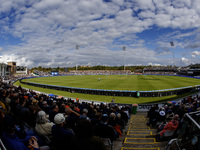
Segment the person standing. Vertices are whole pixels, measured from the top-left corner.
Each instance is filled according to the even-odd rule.
[[[113,105],[115,101],[114,97],[111,102]]]

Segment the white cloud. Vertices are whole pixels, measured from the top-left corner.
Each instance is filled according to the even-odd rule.
[[[157,66],[161,66],[161,64],[153,63],[149,63],[146,65]]]
[[[138,14],[139,17],[142,18],[154,18],[155,14],[155,13],[149,10],[145,10],[147,11],[143,11]]]
[[[176,47],[186,48],[187,42],[192,42],[190,46],[197,48],[198,38],[197,32],[200,27],[200,2],[197,0],[180,0],[176,1],[166,0],[137,0],[133,1],[115,0],[106,3],[100,0],[42,0],[38,1],[32,0],[27,1],[15,0],[0,0],[0,15],[5,14],[0,21],[0,37],[5,41],[0,44],[0,50],[1,54],[5,60],[16,59],[19,64],[25,64],[26,61],[29,66],[47,65],[45,66],[56,66],[75,65],[75,45],[79,43],[80,47],[78,58],[78,62],[83,65],[87,64],[94,65],[98,64],[117,65],[123,64],[118,60],[122,60],[121,47],[127,45],[127,64],[147,64],[150,62],[155,65],[158,64],[168,64],[171,60],[166,57],[172,54],[168,51],[164,51],[165,58],[159,58],[154,51],[156,48],[148,45],[145,36],[143,40],[138,34],[146,30],[150,30],[154,27],[162,29],[190,29],[190,31],[183,33],[179,31],[164,35],[162,38],[158,37],[154,41],[160,41],[155,43],[157,47],[162,47],[162,50],[169,46],[169,39],[175,39],[176,43]],[[196,41],[179,41],[192,36],[196,36]],[[12,41],[9,44],[11,38],[17,38],[22,43],[18,44]],[[200,54],[194,51],[192,54],[193,57]]]
[[[30,60],[28,60],[24,57],[19,56],[11,54],[12,55],[2,55],[4,56],[0,58],[0,62],[4,62],[4,63],[12,61],[17,62],[17,65],[20,66],[29,66],[33,65],[33,62]]]
[[[113,0],[111,1],[117,5],[122,6],[124,4],[124,0]]]
[[[135,0],[136,4],[137,4],[139,9],[147,9],[154,10],[155,9],[154,4],[152,1],[153,0]]]
[[[189,60],[190,61],[188,58],[182,57],[181,60],[183,64],[184,62],[184,65],[189,65],[190,64]]]
[[[6,0],[8,1],[1,0],[0,3],[1,3],[0,8],[0,12],[7,13],[5,12],[9,12],[12,7],[13,4],[11,0]]]
[[[169,26],[171,22],[170,19],[171,21],[171,16],[167,14],[158,14],[156,15],[155,16],[155,22],[158,26],[165,27],[163,28],[169,27]]]
[[[200,55],[200,52],[198,51],[193,51],[192,53],[192,57],[195,57]]]

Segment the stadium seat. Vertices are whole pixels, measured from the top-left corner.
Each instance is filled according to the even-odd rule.
[[[38,132],[37,132],[35,128],[33,128],[34,133],[39,137],[41,138],[44,143],[44,144],[49,145],[51,140],[50,141],[49,137]]]
[[[175,132],[174,130],[172,131],[169,130],[165,131],[165,133],[163,135],[162,139],[165,140],[170,140]]]
[[[113,144],[109,138],[101,138],[101,139],[104,144],[106,148],[110,148],[110,150],[114,149],[113,148]]]

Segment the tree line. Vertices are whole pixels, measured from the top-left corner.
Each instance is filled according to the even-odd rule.
[[[103,66],[97,65],[99,66],[85,66],[87,67],[78,66],[78,70],[124,70],[124,66]],[[38,67],[31,68],[32,73],[34,69],[35,70],[41,71],[45,72],[58,71],[65,72],[66,70],[66,72],[74,70],[76,70],[76,67],[59,67],[55,68],[47,67],[38,66]],[[131,70],[133,72],[140,70],[142,70],[146,67],[155,67],[153,66],[149,65],[151,66],[127,66],[126,65],[125,70]]]

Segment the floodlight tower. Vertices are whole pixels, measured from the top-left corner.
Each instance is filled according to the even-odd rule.
[[[78,69],[77,64],[77,56],[79,48],[79,45],[77,43],[76,48],[76,73]]]
[[[124,73],[125,71],[125,55],[126,47],[125,46],[122,48],[124,52]]]
[[[174,54],[174,50],[173,45],[174,47],[174,42],[172,41],[171,40],[170,44],[172,48],[173,52],[173,66],[175,66]]]

